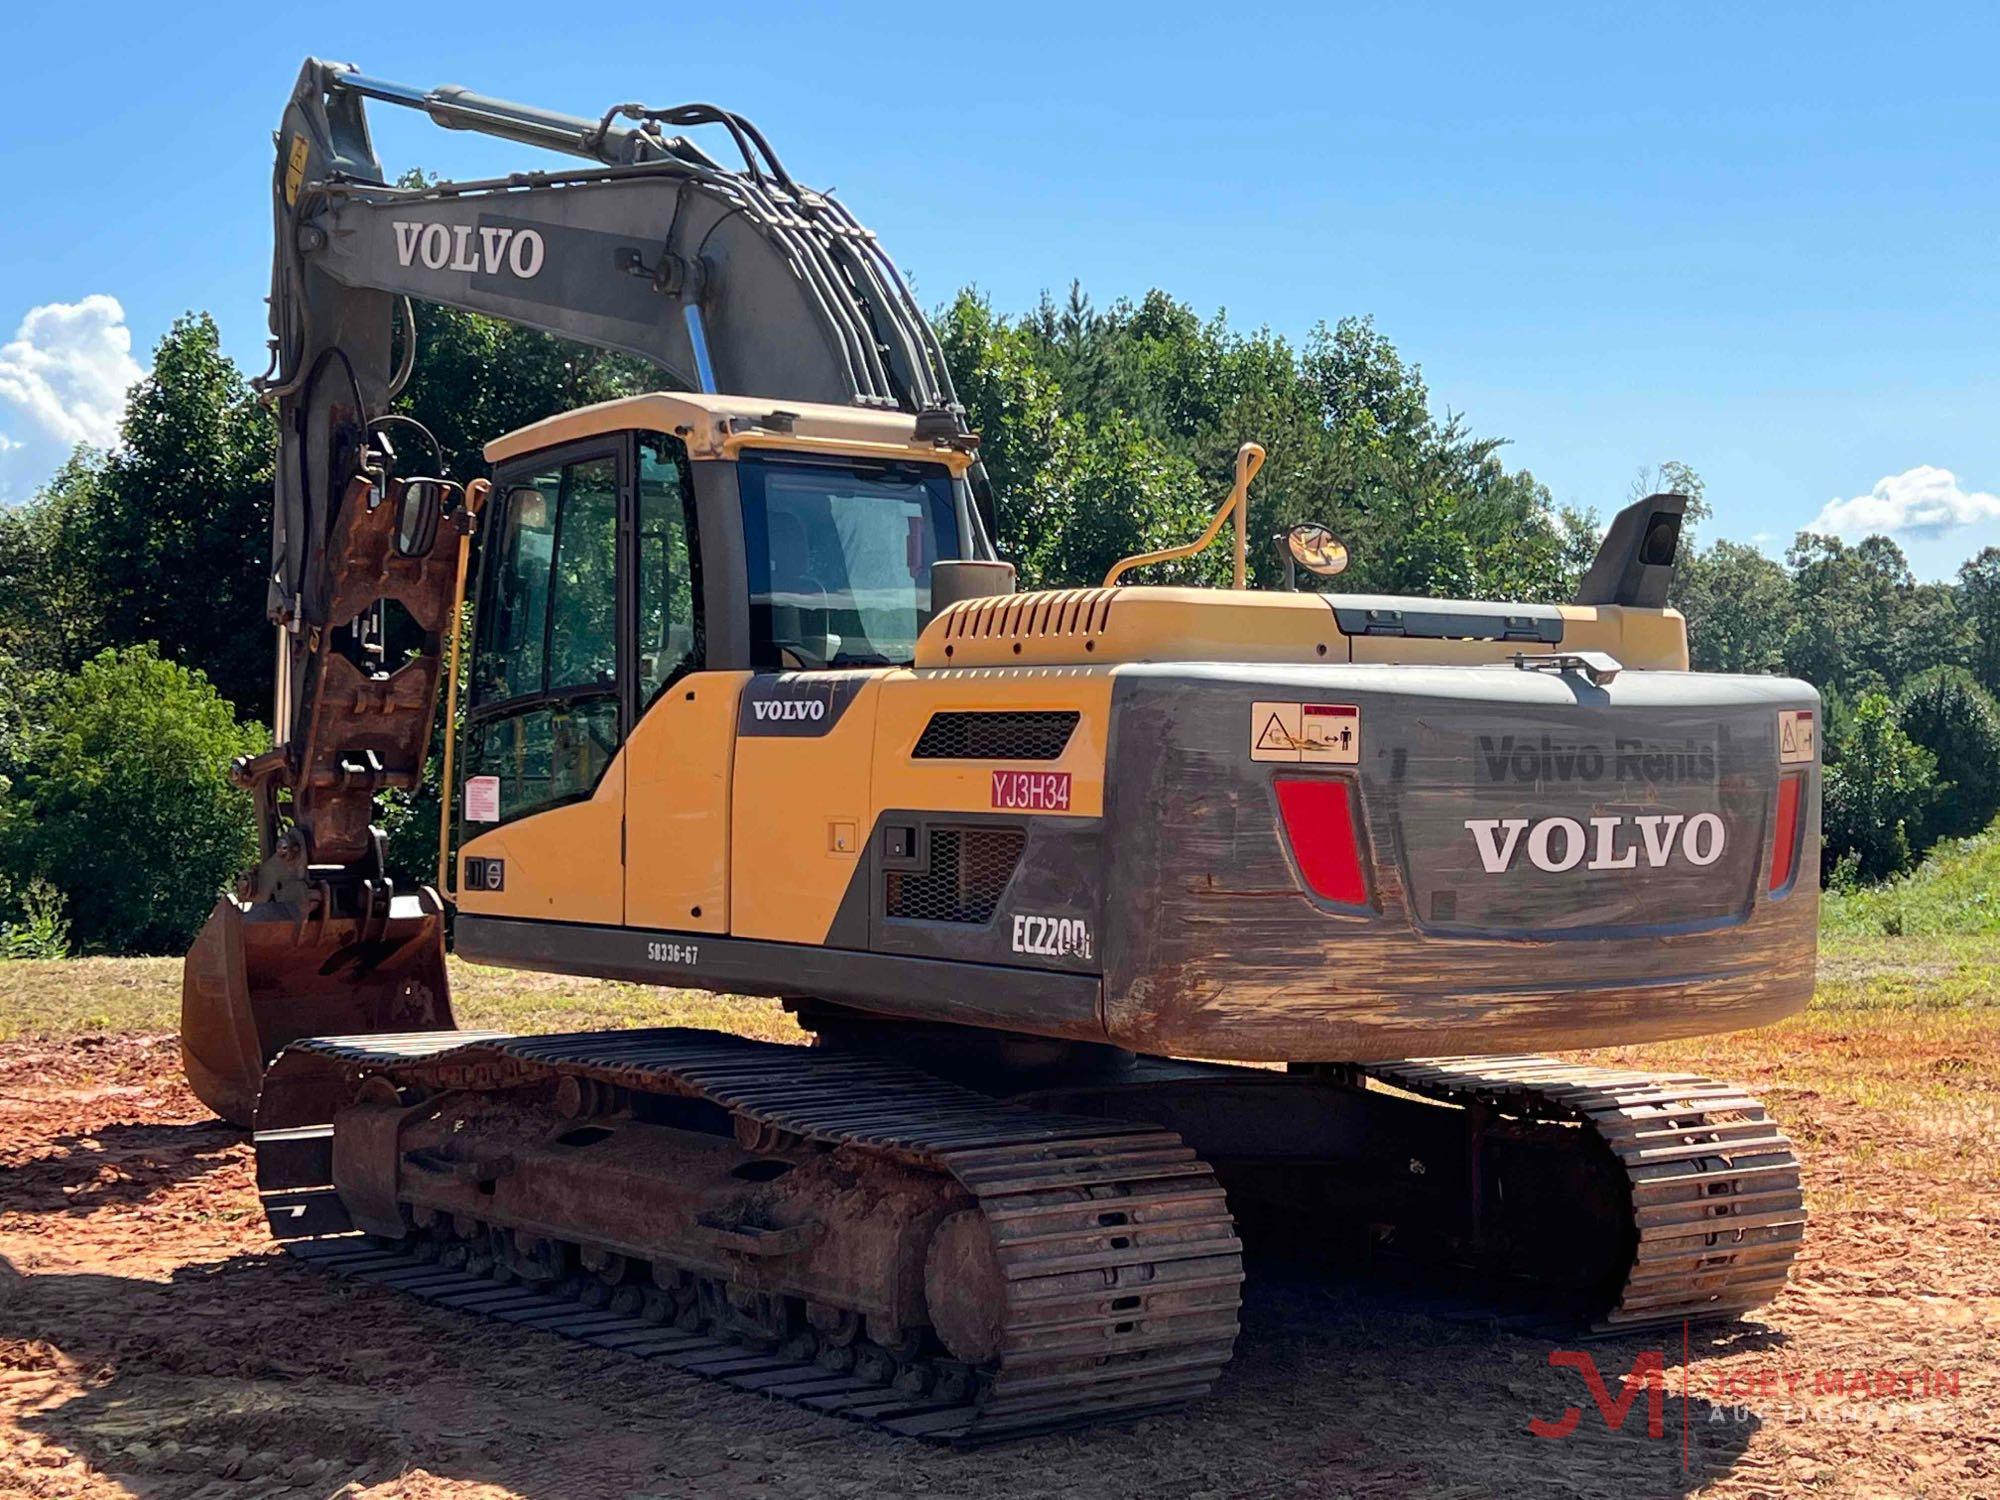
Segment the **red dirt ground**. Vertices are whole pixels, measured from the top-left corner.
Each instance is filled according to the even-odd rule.
[[[2000,1495],[2000,1427],[1993,1406],[2000,1351],[2000,1212],[1990,1174],[2000,1075],[1992,1031],[1956,1031],[1904,1042],[1895,1071],[1938,1080],[1930,1113],[1875,1101],[1840,1068],[1841,1033],[1763,1044],[1713,1043],[1702,1065],[1758,1085],[1805,1150],[1815,1226],[1793,1283],[1771,1308],[1725,1334],[1665,1348],[1664,1434],[1648,1436],[1643,1394],[1618,1433],[1609,1432],[1576,1372],[1551,1367],[1549,1341],[1401,1310],[1340,1286],[1260,1285],[1248,1292],[1239,1354],[1211,1399],[1172,1418],[968,1454],[921,1446],[552,1337],[487,1326],[289,1264],[264,1235],[242,1136],[211,1120],[179,1083],[172,1039],[128,1037],[0,1046],[0,1494],[29,1496],[529,1496],[534,1497],[1000,1495],[1771,1495],[1785,1493]],[[1611,1385],[1657,1337],[1590,1344]],[[1569,1438],[1539,1439],[1527,1426],[1577,1405],[1582,1417]],[[1897,1386],[1897,1373],[1940,1372],[1949,1384]],[[1816,1087],[1818,1064],[1848,1083]]]

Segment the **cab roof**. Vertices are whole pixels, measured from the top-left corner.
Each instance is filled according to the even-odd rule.
[[[942,464],[958,475],[972,463],[971,445],[917,437],[915,417],[910,413],[785,400],[677,392],[654,392],[584,407],[548,418],[493,439],[483,450],[488,463],[496,465],[520,456],[601,435],[632,430],[664,432],[680,437],[695,460],[733,459],[744,447],[913,459]]]

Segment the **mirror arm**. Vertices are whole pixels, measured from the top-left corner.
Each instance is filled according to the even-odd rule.
[[[1292,554],[1289,542],[1291,534],[1289,530],[1275,534],[1270,538],[1283,570],[1283,588],[1287,591],[1298,591],[1296,576],[1296,560]]]

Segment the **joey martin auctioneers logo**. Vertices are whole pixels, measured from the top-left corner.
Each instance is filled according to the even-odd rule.
[[[1944,1404],[1960,1398],[1960,1370],[1940,1367],[1785,1368],[1771,1365],[1730,1365],[1719,1370],[1697,1370],[1691,1357],[1689,1325],[1683,1322],[1680,1375],[1670,1384],[1680,1403],[1678,1429],[1684,1470],[1691,1466],[1693,1425],[1746,1424],[1754,1420],[1840,1421],[1879,1427],[1953,1420]],[[1593,1353],[1555,1348],[1547,1357],[1549,1367],[1575,1371],[1608,1432],[1618,1433],[1643,1400],[1646,1438],[1663,1439],[1669,1432],[1666,1403],[1670,1388],[1664,1349],[1641,1350],[1619,1380],[1619,1393],[1615,1397]],[[1531,1417],[1526,1430],[1537,1438],[1554,1441],[1570,1438],[1585,1422],[1584,1407],[1571,1404],[1553,1418]]]

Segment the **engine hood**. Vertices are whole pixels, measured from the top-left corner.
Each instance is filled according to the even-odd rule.
[[[1609,606],[1545,605],[1338,593],[1241,591],[1179,587],[1128,586],[1040,591],[965,600],[942,609],[917,642],[916,668],[1181,662],[1477,664],[1560,649],[1607,651],[1628,668],[1686,669],[1685,627],[1677,612]]]

